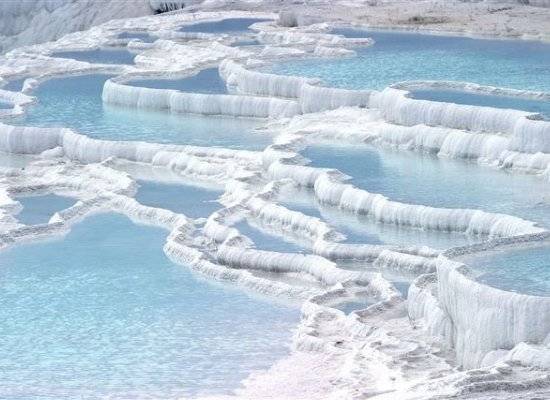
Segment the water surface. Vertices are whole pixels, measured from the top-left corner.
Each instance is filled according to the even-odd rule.
[[[229,18],[218,21],[206,22],[200,22],[185,26],[180,29],[183,32],[219,33],[237,33],[250,31],[249,26],[258,22],[270,21],[270,19],[260,18]]]
[[[222,394],[235,388],[253,370],[265,368],[287,353],[292,329],[299,320],[299,309],[273,303],[264,298],[252,298],[235,288],[209,283],[193,275],[187,267],[171,263],[162,252],[167,232],[157,228],[135,225],[123,216],[107,214],[91,217],[75,226],[65,239],[16,246],[0,254],[0,352],[0,397],[14,399],[94,399],[101,398],[124,399],[151,398],[174,399],[200,394]]]
[[[15,122],[30,126],[56,126],[69,127],[94,138],[112,140],[134,140],[161,143],[187,144],[202,146],[214,146],[240,149],[261,150],[272,142],[271,136],[252,132],[254,128],[262,124],[261,120],[246,118],[238,118],[218,116],[204,116],[193,114],[175,114],[159,111],[147,111],[140,109],[119,107],[102,104],[101,96],[104,83],[110,77],[105,75],[84,75],[51,79],[39,86],[34,93],[38,98],[38,103],[29,107],[28,112]]]
[[[354,89],[381,89],[397,82],[416,80],[441,80],[464,81],[487,85],[550,92],[550,44],[539,42],[519,40],[492,40],[442,36],[412,33],[340,29],[333,32],[350,37],[371,37],[376,41],[373,46],[357,48],[358,57],[327,59],[313,59],[283,62],[269,68],[276,73],[317,77],[323,79],[327,85]]]
[[[351,178],[350,183],[369,192],[382,194],[393,200],[411,204],[418,204],[436,207],[481,209],[486,211],[513,215],[538,222],[550,227],[550,186],[540,177],[507,172],[477,165],[460,160],[444,159],[431,155],[381,149],[365,145],[343,146],[316,146],[307,148],[303,153],[305,157],[309,158],[314,166],[336,168]]]
[[[224,80],[220,77],[218,68],[208,68],[198,72],[197,74],[178,79],[147,79],[130,81],[128,84],[135,86],[160,89],[173,89],[185,92],[189,92],[211,94],[226,94],[228,91]]]
[[[477,281],[503,290],[539,296],[550,296],[550,246],[545,246],[533,247],[517,250],[509,250],[495,251],[473,255],[465,258],[467,265],[472,269]]]
[[[55,52],[51,54],[52,57],[67,58],[91,63],[112,64],[124,64],[129,65],[134,64],[134,59],[136,55],[125,49],[96,49],[94,50],[72,51],[65,51]]]
[[[279,235],[271,234],[260,227],[250,224],[246,220],[233,225],[242,234],[246,236],[254,242],[255,248],[261,250],[288,253],[304,253],[304,248],[292,241]]]
[[[154,42],[157,38],[145,32],[123,32],[118,35],[119,40],[120,39],[137,39],[141,41],[146,43],[150,43]]]
[[[532,99],[518,97],[491,95],[487,94],[471,93],[465,91],[436,89],[416,89],[411,91],[411,97],[418,99],[469,105],[521,110],[540,114],[546,119],[550,119],[550,102]]]
[[[135,198],[140,203],[148,206],[167,209],[176,213],[180,213],[192,218],[197,218],[201,217],[205,218],[222,207],[217,200],[223,192],[220,190],[211,190],[195,186],[179,184],[172,184],[147,181],[138,181],[139,187]]]
[[[45,194],[47,195],[20,197],[15,198],[22,204],[23,208],[16,216],[19,222],[28,225],[44,224],[49,222],[50,218],[57,212],[68,208],[72,206],[76,203],[76,199],[64,196],[61,196],[53,194]]]

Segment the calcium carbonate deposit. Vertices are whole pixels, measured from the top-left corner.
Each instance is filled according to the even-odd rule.
[[[369,31],[357,24],[270,10],[250,1],[255,11],[184,10],[115,20],[49,42],[19,47],[0,56],[0,317],[0,398],[68,398],[417,399],[550,399],[550,140],[549,45],[542,42],[453,38],[415,33]],[[158,12],[181,8],[180,2],[158,2]]]

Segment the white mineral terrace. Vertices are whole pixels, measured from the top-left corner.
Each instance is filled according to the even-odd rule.
[[[0,222],[2,247],[51,235],[63,235],[85,216],[111,210],[146,224],[167,228],[171,232],[163,248],[168,257],[211,279],[224,281],[267,295],[302,301],[302,317],[293,339],[292,353],[265,371],[252,374],[231,398],[353,399],[510,398],[550,398],[550,298],[503,291],[474,281],[467,265],[455,260],[458,255],[537,242],[550,242],[550,232],[535,222],[512,215],[469,209],[437,207],[404,202],[357,187],[340,170],[310,166],[299,152],[312,143],[364,143],[401,152],[428,152],[442,157],[477,163],[476,168],[506,169],[510,174],[533,174],[542,182],[550,182],[550,123],[529,112],[413,99],[408,92],[416,87],[435,87],[547,100],[550,94],[451,82],[398,83],[380,91],[339,89],[325,86],[317,79],[263,73],[258,68],[286,59],[325,57],[353,57],[358,46],[373,46],[371,39],[352,39],[329,33],[333,25],[324,23],[288,28],[277,24],[278,15],[264,12],[214,11],[190,13],[180,12],[111,21],[82,32],[71,33],[54,42],[17,48],[0,57],[0,99],[13,107],[0,110],[0,152],[26,156],[26,168],[0,168]],[[262,118],[263,132],[276,135],[272,144],[260,151],[129,141],[100,140],[66,127],[31,127],[12,123],[34,102],[33,91],[50,78],[93,73],[112,73],[102,89],[103,104],[163,112]],[[307,190],[319,204],[352,215],[360,215],[381,226],[449,233],[479,239],[477,244],[441,250],[426,246],[358,243],[346,242],[345,235],[322,219],[288,208],[279,201],[286,190]],[[174,174],[183,180],[222,187],[221,208],[205,219],[196,219],[164,209],[141,205],[135,198],[138,179],[130,171],[137,166],[154,170],[157,176]],[[185,77],[215,66],[228,87],[228,94],[204,94],[133,86],[128,83],[136,78]],[[15,217],[20,208],[16,194],[51,193],[78,198],[76,205],[56,213],[46,225],[24,226]],[[225,34],[195,34],[178,31],[185,24],[242,17],[274,19],[252,25],[253,35],[263,46],[232,47],[235,38]],[[268,227],[277,236],[296,240],[309,250],[302,254],[261,250],[234,225],[243,219]],[[134,65],[96,64],[51,56],[54,52],[111,48],[126,48],[136,55]],[[373,299],[373,304],[347,314],[333,306],[360,293]],[[402,293],[384,276],[384,271],[415,276],[407,294]],[[131,31],[148,33],[157,38],[152,43],[117,37],[120,33]],[[305,277],[317,285],[292,284],[276,277],[290,274]],[[372,263],[377,272],[344,268],[346,262]],[[7,81],[25,78],[21,92],[1,89]]]

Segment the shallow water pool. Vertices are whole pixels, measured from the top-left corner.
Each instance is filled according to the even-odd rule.
[[[374,45],[357,49],[357,57],[334,59],[312,59],[283,62],[270,67],[270,71],[275,73],[318,77],[324,80],[327,85],[355,89],[381,89],[397,82],[416,80],[443,80],[464,81],[496,86],[541,91],[550,91],[550,44],[520,40],[497,40],[477,39],[399,32],[340,29],[333,32],[350,37],[372,37],[375,41]]]
[[[167,209],[176,213],[180,213],[192,218],[205,218],[223,206],[216,201],[223,192],[220,190],[211,190],[195,186],[179,184],[172,184],[149,181],[138,181],[139,187],[135,197],[138,202],[144,205],[154,207]]]
[[[368,216],[349,213],[336,208],[320,204],[315,200],[313,194],[307,190],[292,195],[280,200],[280,203],[289,209],[319,218],[327,223],[337,231],[346,236],[345,243],[360,244],[378,244],[427,246],[437,249],[443,249],[478,242],[480,238],[470,237],[456,233],[431,230],[422,230],[409,227],[390,224],[377,223]]]
[[[67,238],[17,246],[0,253],[0,347],[0,398],[81,399],[111,398],[116,399],[158,398],[173,399],[200,394],[222,394],[234,389],[251,371],[267,367],[286,353],[292,330],[299,318],[299,309],[248,296],[239,290],[197,279],[187,268],[170,262],[161,251],[167,232],[157,228],[135,225],[122,215],[106,214],[89,218],[74,227]]]
[[[254,242],[255,248],[261,250],[278,252],[289,253],[304,253],[304,248],[289,239],[283,239],[281,236],[269,233],[260,227],[250,224],[246,220],[233,225],[242,234],[246,236]]]
[[[526,294],[541,296],[550,296],[550,246],[531,247],[522,249],[495,251],[469,256],[463,259],[473,271],[477,281],[499,289]]]
[[[546,119],[550,119],[550,102],[525,98],[493,95],[472,93],[456,90],[428,89],[416,89],[411,91],[411,98],[460,104],[491,107],[507,109],[513,109],[527,111],[540,114]]]
[[[12,91],[21,91],[25,82],[26,78],[18,78],[20,79],[16,79],[8,81],[2,88],[2,89]]]
[[[16,121],[20,124],[30,126],[57,126],[70,127],[93,138],[112,140],[135,140],[153,142],[225,147],[237,149],[261,150],[273,141],[271,136],[252,132],[254,128],[262,124],[261,120],[215,116],[204,116],[192,114],[174,114],[160,111],[156,112],[104,105],[101,98],[104,82],[110,77],[105,75],[84,75],[52,79],[45,82],[36,89],[34,93],[38,98],[38,103],[30,107],[25,115]]]
[[[44,224],[49,222],[50,218],[57,212],[68,208],[72,206],[76,203],[76,199],[64,196],[61,196],[53,194],[47,194],[47,195],[20,197],[16,198],[24,208],[16,216],[19,222],[28,225]]]
[[[66,58],[93,63],[112,64],[124,64],[129,65],[134,64],[134,59],[136,55],[125,49],[96,49],[94,50],[70,51],[65,51],[55,52],[50,55],[53,57]]]
[[[120,39],[137,39],[141,41],[146,43],[150,43],[154,42],[157,38],[145,32],[123,32],[118,35],[119,40]]]
[[[136,80],[128,82],[129,85],[142,87],[162,89],[173,89],[185,92],[190,92],[212,94],[226,94],[228,91],[224,80],[220,77],[218,68],[208,68],[198,72],[197,74],[178,79],[150,79]]]
[[[270,21],[270,19],[260,18],[229,18],[218,21],[206,22],[200,22],[184,26],[179,31],[186,32],[218,33],[237,33],[250,31],[249,28],[252,24],[259,22]]]
[[[430,155],[374,148],[366,145],[362,146],[317,146],[307,148],[302,154],[311,160],[314,166],[336,168],[352,178],[350,183],[369,192],[383,194],[392,200],[406,203],[448,208],[468,208],[513,215],[541,223],[550,228],[550,187],[542,178],[528,175],[514,174],[485,167],[459,160],[443,159]]]

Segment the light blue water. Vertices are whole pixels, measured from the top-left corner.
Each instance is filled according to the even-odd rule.
[[[198,280],[186,267],[171,263],[161,251],[167,232],[156,228],[134,225],[127,218],[114,214],[91,217],[75,227],[66,239],[17,246],[0,253],[0,374],[0,398],[13,399],[94,399],[101,398],[124,399],[151,398],[174,399],[204,393],[212,394],[227,393],[253,370],[267,367],[286,354],[292,330],[299,318],[299,309],[272,303],[262,298],[252,298],[235,289]]]
[[[375,303],[376,301],[374,298],[366,297],[358,297],[352,300],[342,302],[332,306],[334,308],[339,310],[343,312],[347,315],[354,311],[362,310]]]
[[[460,37],[449,37],[410,33],[376,31],[336,30],[334,32],[351,37],[363,36],[372,37],[376,42],[373,46],[356,49],[358,56],[350,58],[322,59],[313,59],[283,62],[270,67],[270,71],[275,73],[318,77],[324,80],[327,85],[354,89],[380,89],[397,82],[412,80],[444,80],[465,81],[497,86],[542,91],[550,91],[550,45],[539,42],[504,40],[485,40]]]
[[[493,107],[497,108],[522,110],[541,114],[546,119],[550,119],[550,102],[516,97],[512,97],[471,93],[455,90],[425,89],[420,89],[411,91],[412,98],[443,102],[481,106]]]
[[[232,33],[247,32],[250,25],[259,22],[268,21],[271,19],[253,18],[230,18],[219,21],[211,22],[202,22],[182,27],[179,31],[186,32],[218,33]]]
[[[513,174],[457,160],[441,159],[435,156],[415,153],[378,149],[366,145],[362,146],[318,146],[308,148],[303,152],[304,156],[312,160],[313,165],[320,167],[333,167],[352,177],[351,183],[372,193],[380,193],[395,201],[447,208],[470,208],[513,215],[539,222],[550,228],[550,187],[543,179],[532,176]]]
[[[12,91],[21,91],[23,87],[24,82],[27,78],[19,78],[21,79],[10,80],[7,84],[2,87],[2,89]]]
[[[179,79],[153,79],[135,80],[127,83],[131,85],[142,87],[164,89],[173,89],[185,92],[189,92],[213,94],[223,94],[227,93],[227,88],[225,82],[220,76],[218,68],[208,68],[201,71],[195,75]]]
[[[219,190],[209,190],[197,186],[161,183],[150,181],[138,181],[139,187],[135,198],[140,203],[148,206],[167,209],[177,213],[181,213],[192,218],[206,217],[223,207],[216,201],[223,192]]]
[[[240,231],[239,232],[251,239],[254,243],[256,248],[260,250],[293,253],[305,253],[304,248],[297,244],[289,240],[285,240],[279,236],[270,234],[259,227],[253,226],[245,221],[241,221],[233,226]]]
[[[345,243],[366,244],[382,244],[427,246],[437,249],[444,249],[456,246],[460,246],[477,242],[479,238],[468,237],[457,233],[428,230],[421,230],[397,225],[377,223],[367,216],[363,215],[357,215],[342,211],[337,208],[318,204],[310,192],[309,196],[303,194],[296,198],[290,197],[280,202],[287,208],[322,219],[337,231],[346,236]]]
[[[11,168],[24,168],[28,163],[34,159],[33,155],[28,155],[8,153],[0,152],[0,167]]]
[[[93,63],[112,64],[124,64],[129,65],[134,64],[134,59],[136,55],[125,49],[97,49],[95,50],[73,51],[67,51],[55,52],[50,55],[53,57],[66,58]]]
[[[3,102],[0,101],[0,109],[9,109],[13,108],[13,105],[9,103]]]
[[[500,289],[527,294],[542,296],[550,296],[550,246],[537,247],[519,250],[509,250],[471,256],[466,259],[467,265],[473,269],[478,281]]]
[[[46,195],[25,197],[16,197],[23,207],[20,213],[16,216],[19,222],[28,225],[32,225],[48,223],[51,217],[57,212],[68,208],[75,204],[76,200],[73,198],[51,194]]]
[[[124,32],[118,35],[119,40],[120,39],[138,39],[143,42],[147,43],[151,43],[155,41],[157,38],[153,36],[152,37],[149,33],[137,32]]]
[[[250,132],[263,122],[252,119],[215,116],[211,117],[189,114],[174,114],[163,112],[152,112],[129,108],[116,107],[104,105],[101,99],[103,84],[110,77],[103,75],[85,75],[83,76],[57,78],[46,81],[33,92],[38,98],[38,103],[30,107],[25,115],[15,122],[31,126],[60,126],[72,128],[91,137],[112,140],[136,140],[160,143],[171,143],[204,146],[218,146],[239,149],[261,150],[273,141],[270,135]]]
[[[236,41],[231,44],[231,47],[250,46],[254,46],[261,45],[261,42],[257,41],[259,40],[252,39],[248,39],[250,40],[242,40]]]

